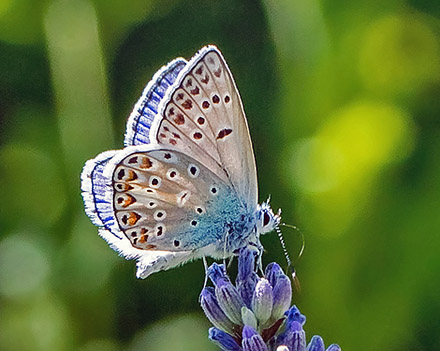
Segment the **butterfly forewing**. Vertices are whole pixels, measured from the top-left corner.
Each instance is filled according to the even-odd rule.
[[[158,121],[158,127],[156,133],[157,143],[182,152],[194,158],[205,166],[236,191],[242,202],[249,208],[255,208],[257,203],[256,171],[254,157],[248,129],[240,97],[227,65],[220,53],[215,47],[205,47],[184,68],[176,81],[174,89],[170,90],[159,106],[159,111],[164,119]]]
[[[154,150],[145,152],[135,151],[127,155],[114,167],[113,178],[113,202],[118,223],[121,230],[136,248],[151,250],[186,251],[205,246],[220,238],[225,234],[223,226],[213,226],[212,223],[225,221],[225,210],[235,215],[243,211],[237,199],[230,188],[217,176],[197,161],[179,152],[171,150]]]

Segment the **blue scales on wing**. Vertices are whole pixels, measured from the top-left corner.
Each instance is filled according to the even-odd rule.
[[[147,144],[151,143],[149,135],[151,125],[158,112],[158,107],[159,103],[167,91],[173,84],[176,80],[180,71],[186,65],[187,61],[181,58],[177,58],[158,71],[153,78],[145,88],[142,95],[136,104],[128,120],[124,143],[125,146]]]
[[[113,156],[115,155],[116,151],[108,151],[100,154],[94,159],[88,161],[85,166],[81,175],[82,185],[82,195],[84,200],[86,212],[94,224],[107,230],[113,233],[117,238],[121,239],[121,233],[118,234],[117,231],[112,230],[117,224],[112,203],[105,199],[109,189],[109,180],[104,175],[104,171],[105,167]]]

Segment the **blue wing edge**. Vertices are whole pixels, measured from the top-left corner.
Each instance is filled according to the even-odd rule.
[[[167,91],[173,84],[176,80],[180,72],[188,62],[182,58],[177,58],[172,61],[158,70],[151,80],[144,89],[143,93],[135,105],[133,110],[128,119],[127,124],[124,142],[125,146],[145,144],[150,143],[149,132],[150,134],[150,127],[158,112],[158,106]]]

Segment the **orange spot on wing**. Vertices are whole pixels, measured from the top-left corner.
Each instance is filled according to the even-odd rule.
[[[136,202],[136,199],[132,196],[128,194],[126,195],[127,197],[124,202],[122,206],[125,208],[132,204]]]
[[[131,170],[128,171],[128,177],[127,175],[126,181],[132,181],[137,179],[138,177],[135,171]]]
[[[141,217],[140,215],[134,212],[130,212],[128,219],[128,225],[132,226],[136,224]]]
[[[142,167],[140,168],[147,169],[152,167],[152,163],[150,159],[147,157],[143,157],[142,162],[143,163],[139,166]]]

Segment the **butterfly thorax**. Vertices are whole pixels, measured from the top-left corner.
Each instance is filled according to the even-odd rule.
[[[238,206],[236,208],[230,207],[223,219],[229,218],[225,222],[225,235],[220,242],[223,246],[224,254],[231,254],[241,248],[249,245],[259,247],[261,246],[259,239],[260,235],[267,233],[275,229],[280,224],[280,209],[277,214],[274,214],[268,202],[264,202],[260,205],[258,205],[254,211],[249,211],[242,204],[242,207]],[[233,215],[228,216],[227,213],[232,214],[233,212]],[[221,246],[216,249],[221,249]]]

